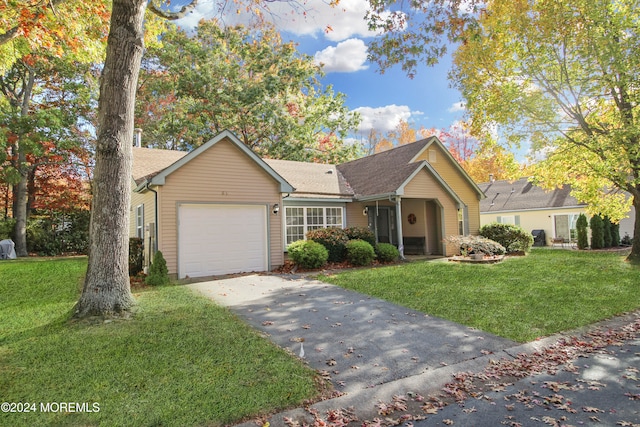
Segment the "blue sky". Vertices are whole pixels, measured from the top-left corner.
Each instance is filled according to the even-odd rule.
[[[338,7],[331,7],[321,0],[311,0],[293,7],[291,2],[278,2],[268,3],[275,25],[280,30],[284,40],[297,41],[299,51],[313,56],[317,62],[324,64],[325,76],[322,85],[333,85],[334,91],[346,94],[346,104],[352,110],[358,111],[362,118],[359,135],[366,138],[372,127],[382,132],[390,131],[402,120],[409,122],[414,127],[446,129],[463,118],[464,111],[461,107],[461,95],[449,86],[447,75],[451,65],[450,58],[444,58],[436,67],[421,67],[414,79],[409,79],[399,66],[380,74],[376,65],[366,61],[366,44],[375,35],[368,31],[366,23],[363,18],[368,5],[368,0],[340,0]],[[200,0],[200,4],[190,16],[177,23],[185,28],[195,26],[200,19],[209,19],[219,16],[218,0]],[[232,5],[225,12],[224,20],[228,23],[242,22],[246,18],[244,13],[236,14]],[[329,25],[334,31],[325,31]]]

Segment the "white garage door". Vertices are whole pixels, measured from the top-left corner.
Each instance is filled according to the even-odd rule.
[[[179,278],[208,276],[244,272],[268,270],[267,257],[267,241],[266,206],[242,205],[183,204],[179,206],[178,248]]]

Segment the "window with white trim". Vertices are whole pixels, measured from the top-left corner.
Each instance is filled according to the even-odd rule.
[[[343,207],[285,207],[285,222],[286,244],[287,246],[295,241],[305,239],[307,231],[323,228],[343,228]]]
[[[516,216],[514,215],[510,215],[512,216],[504,216],[498,217],[498,221],[496,221],[502,224],[515,225],[516,225]]]
[[[144,238],[144,206],[143,204],[136,206],[136,237],[140,238]]]

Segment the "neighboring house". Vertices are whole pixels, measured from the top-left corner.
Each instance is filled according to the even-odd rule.
[[[368,227],[375,232],[377,241],[396,244],[402,252],[444,255],[452,255],[456,248],[446,247],[442,239],[448,235],[477,234],[480,224],[480,201],[484,194],[462,169],[437,138],[433,137],[340,165],[333,165],[266,159],[262,159],[227,130],[191,153],[133,147],[133,188],[130,235],[144,238],[148,260],[155,249],[163,251],[170,273],[180,278],[216,275],[241,272],[270,270],[282,264],[287,245],[303,238],[309,230],[328,227]]]
[[[551,245],[554,239],[562,239],[568,241],[575,240],[576,222],[579,214],[583,213],[589,217],[586,211],[586,204],[578,202],[571,194],[571,187],[568,185],[548,191],[529,182],[528,178],[522,178],[516,181],[501,180],[478,184],[487,197],[480,202],[482,226],[494,222],[518,225],[527,231],[541,230],[545,231],[546,245]],[[628,218],[623,219],[620,223],[620,234],[623,238],[626,233],[633,237],[633,210]]]

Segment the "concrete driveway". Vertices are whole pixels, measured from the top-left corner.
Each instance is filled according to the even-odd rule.
[[[350,394],[414,376],[436,371],[445,367],[476,359],[488,354],[494,354],[518,344],[509,340],[374,298],[314,280],[306,279],[293,280],[273,275],[250,275],[233,278],[190,284],[190,288],[228,307],[255,328],[265,333],[273,342],[299,356],[304,352],[303,357],[310,366],[329,376],[336,390]]]

